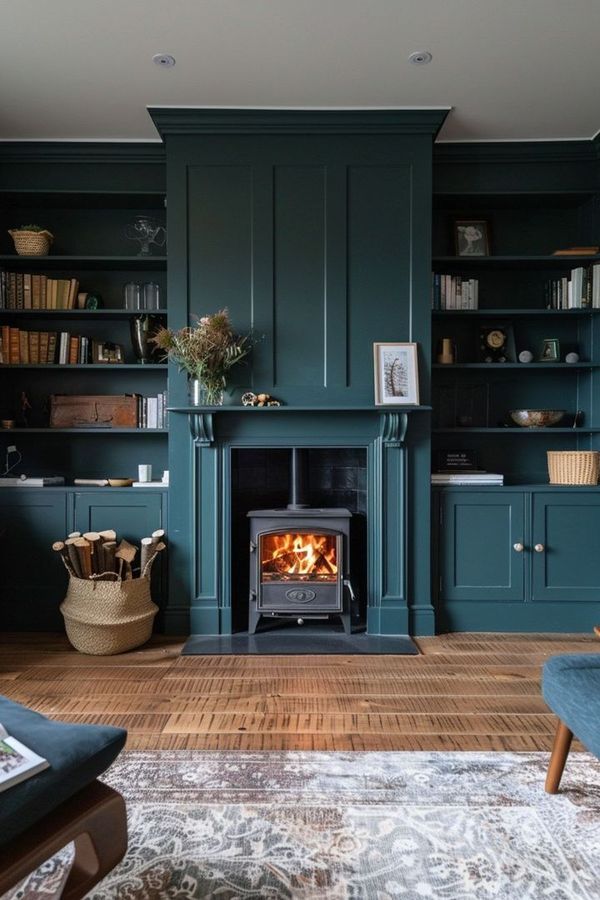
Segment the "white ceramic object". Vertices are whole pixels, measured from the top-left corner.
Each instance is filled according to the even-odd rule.
[[[528,350],[524,350],[519,353],[519,361],[522,363],[530,363],[533,361],[534,357],[533,353]]]

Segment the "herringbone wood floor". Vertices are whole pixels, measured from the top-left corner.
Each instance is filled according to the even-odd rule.
[[[539,684],[541,666],[549,656],[562,653],[600,652],[600,641],[592,635],[455,634],[417,640],[421,656],[366,656],[180,657],[182,639],[157,638],[140,650],[113,657],[89,657],[72,650],[63,636],[28,634],[0,636],[0,692],[47,715],[73,722],[102,722],[123,726],[129,731],[128,749],[371,750],[550,750],[556,721],[541,699]]]

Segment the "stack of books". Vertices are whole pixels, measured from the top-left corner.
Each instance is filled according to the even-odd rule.
[[[437,310],[474,310],[478,308],[478,279],[472,278],[466,278],[456,275],[434,273],[432,277],[432,309]]]
[[[600,264],[586,267],[580,266],[571,270],[570,275],[548,280],[545,286],[545,306],[549,309],[584,309],[589,308],[600,309]]]
[[[75,309],[79,287],[79,281],[75,278],[49,278],[46,274],[35,273],[9,272],[0,269],[0,309],[16,310],[25,309]]]
[[[472,471],[447,471],[433,472],[431,476],[431,484],[436,485],[485,485],[502,486],[504,483],[504,475],[496,473],[490,473],[484,470],[474,470]]]
[[[165,391],[154,397],[143,397],[138,394],[138,427],[149,429],[162,429],[168,427],[167,396],[167,392]]]
[[[32,331],[2,325],[0,329],[0,365],[46,364],[71,365],[77,364],[123,362],[122,350],[119,345],[112,345],[68,332]],[[109,347],[113,347],[112,353]]]

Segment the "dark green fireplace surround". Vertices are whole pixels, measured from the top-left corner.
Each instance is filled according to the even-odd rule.
[[[238,372],[238,388],[269,392],[286,404],[280,411],[227,409],[199,415],[188,413],[185,380],[170,379],[170,405],[181,410],[171,416],[170,471],[171,600],[166,615],[170,629],[185,630],[189,614],[192,633],[230,633],[232,605],[249,602],[231,582],[231,452],[236,448],[333,447],[365,448],[367,455],[367,625],[370,633],[434,633],[430,578],[429,449],[428,410],[384,412],[373,407],[373,342],[387,340],[418,342],[421,404],[429,401],[431,190],[433,140],[446,111],[243,112],[162,110],[150,111],[166,145],[168,209],[170,325],[180,327],[193,317],[227,305],[238,330],[254,329],[262,338],[254,350],[252,366]]]

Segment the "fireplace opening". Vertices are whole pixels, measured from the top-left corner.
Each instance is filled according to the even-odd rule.
[[[299,627],[299,623],[350,632],[363,630],[366,610],[366,451],[362,448],[310,448],[301,450],[240,448],[232,451],[232,622],[234,631],[276,630],[280,628]]]

